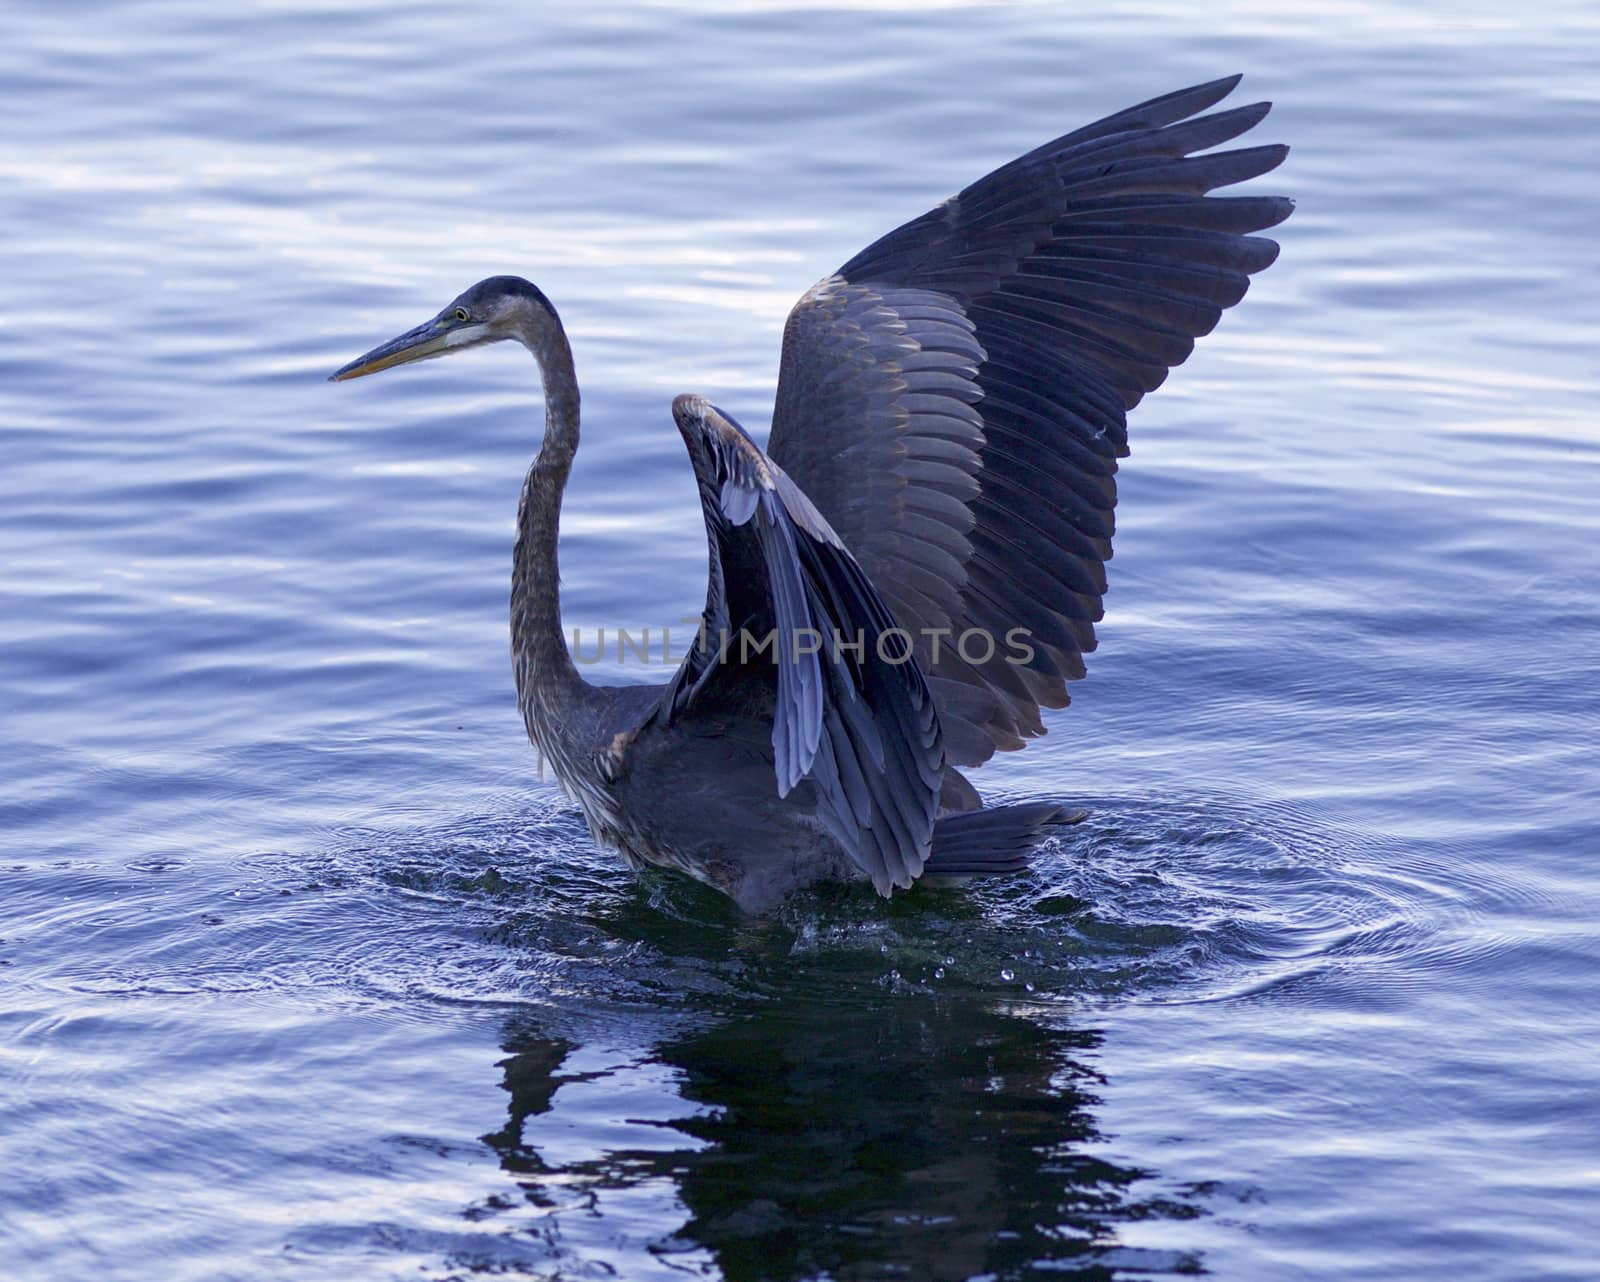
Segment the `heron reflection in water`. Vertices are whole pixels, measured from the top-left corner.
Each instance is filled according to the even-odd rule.
[[[672,408],[698,483],[710,548],[708,593],[697,644],[665,685],[591,686],[579,676],[561,634],[557,558],[558,513],[579,440],[579,393],[570,346],[554,307],[536,286],[510,275],[478,282],[433,318],[338,370],[339,381],[505,339],[523,343],[538,361],[545,396],[545,434],[521,493],[510,602],[515,681],[527,731],[583,812],[596,843],[619,850],[630,865],[678,868],[762,912],[796,889],[824,880],[868,880],[884,896],[925,876],[965,877],[1018,871],[1048,830],[1083,816],[1052,802],[986,808],[961,771],[1045,732],[1040,709],[1062,707],[1094,641],[1111,550],[1117,459],[1127,454],[1126,417],[1277,256],[1277,243],[1251,234],[1280,223],[1293,208],[1285,197],[1207,195],[1276,168],[1288,151],[1277,145],[1197,154],[1239,137],[1266,116],[1270,103],[1204,114],[1238,84],[1233,76],[1154,99],[1077,130],[1016,159],[865,249],[799,300],[785,326],[773,426],[764,452],[732,418],[698,395],[678,396]]]
[[[861,987],[831,991],[826,1000],[734,1002],[730,1017],[687,1028],[651,1046],[644,1061],[670,1072],[678,1100],[656,1103],[652,1121],[586,1128],[598,1091],[638,1088],[627,1068],[619,1073],[585,1044],[515,1020],[505,1031],[502,1087],[509,1095],[506,1123],[483,1137],[520,1188],[473,1206],[471,1217],[499,1230],[497,1239],[530,1274],[581,1274],[592,1246],[582,1230],[586,1216],[613,1224],[603,1239],[613,1261],[622,1241],[646,1237],[652,1254],[677,1262],[683,1273],[741,1282],[896,1276],[935,1282],[1065,1271],[1079,1278],[1202,1272],[1199,1254],[1179,1226],[1211,1210],[1200,1189],[1177,1187],[1158,1171],[1113,1159],[1099,1125],[1098,1033],[1037,1012],[1017,1014],[974,992],[907,993]],[[1128,1227],[1164,1224],[1160,1249],[1126,1243]]]

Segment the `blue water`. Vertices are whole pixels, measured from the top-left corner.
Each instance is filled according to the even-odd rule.
[[[180,0],[127,7],[10,4],[0,22],[0,228],[0,1235],[8,1279],[877,1278],[1590,1279],[1600,1271],[1600,620],[1600,297],[1593,288],[1600,25],[1589,6],[1129,5],[1089,18],[1061,6],[616,6],[272,4],[239,15]],[[563,311],[584,381],[586,434],[563,526],[566,619],[583,629],[672,625],[703,598],[704,537],[668,399],[691,389],[762,425],[789,302],[871,239],[1009,157],[1112,108],[1236,70],[1277,108],[1256,136],[1296,150],[1260,188],[1297,197],[1280,261],[1134,420],[1101,650],[1047,739],[980,772],[990,796],[1068,798],[1093,812],[1026,877],[971,893],[817,894],[762,922],[665,873],[636,879],[596,851],[526,744],[512,696],[505,617],[513,506],[539,422],[531,363],[508,346],[337,388],[324,375],[496,271],[534,278]],[[608,679],[663,678],[610,660]]]

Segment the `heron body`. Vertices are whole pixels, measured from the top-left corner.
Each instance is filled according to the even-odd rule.
[[[1293,207],[1284,197],[1207,195],[1281,164],[1281,145],[1206,153],[1259,123],[1268,103],[1203,115],[1237,84],[1236,76],[1155,99],[1073,132],[1015,160],[872,245],[801,298],[786,325],[772,433],[765,452],[730,417],[699,396],[679,396],[672,408],[698,483],[709,545],[708,593],[698,640],[667,684],[593,687],[578,675],[560,630],[557,547],[560,506],[579,438],[579,394],[570,347],[554,307],[533,284],[505,275],[475,284],[435,317],[337,371],[340,380],[494,341],[519,340],[537,359],[545,393],[545,434],[522,491],[510,602],[516,689],[528,733],[586,817],[593,838],[638,865],[670,866],[712,884],[755,912],[819,880],[869,880],[884,896],[925,876],[960,877],[1016,871],[1048,829],[1083,816],[1053,803],[985,808],[961,771],[1044,732],[1040,708],[1061,707],[1094,642],[1111,545],[1117,459],[1127,453],[1126,416],[1277,255],[1276,243],[1252,234],[1281,222]]]

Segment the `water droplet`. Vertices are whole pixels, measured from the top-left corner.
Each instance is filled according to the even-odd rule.
[[[954,964],[953,956],[947,956],[943,959],[944,965],[949,966]]]
[[[1003,982],[1012,982],[1015,977],[1014,972],[1009,968],[1001,969],[1000,976]]]
[[[935,979],[945,979],[946,973],[944,966],[940,966],[935,969],[934,975]]]
[[[1031,982],[1026,982],[1024,986],[1026,991],[1030,993],[1035,992],[1035,985]]]

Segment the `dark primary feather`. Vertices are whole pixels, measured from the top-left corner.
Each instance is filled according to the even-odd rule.
[[[951,763],[975,764],[1044,731],[1038,708],[1067,703],[1066,681],[1083,676],[1083,654],[1094,648],[1113,530],[1117,459],[1127,453],[1126,413],[1165,378],[1277,254],[1276,242],[1251,235],[1288,217],[1292,202],[1278,197],[1212,197],[1207,192],[1263,174],[1280,164],[1288,149],[1273,145],[1195,155],[1239,137],[1266,116],[1268,103],[1202,115],[1238,84],[1235,76],[1157,98],[1075,131],[1013,161],[864,250],[799,301],[786,326],[770,453],[843,539],[902,626],[917,636],[917,656],[940,708]],[[1019,627],[1034,651],[1025,663],[1004,642]],[[965,654],[953,642],[969,633]]]
[[[916,879],[929,853],[946,759],[934,701],[915,662],[893,662],[895,650],[880,651],[879,640],[895,623],[872,585],[816,508],[731,419],[697,396],[675,400],[673,412],[694,464],[708,532],[711,572],[701,640],[664,692],[655,716],[672,723],[734,711],[763,714],[770,707],[777,793],[785,797],[805,778],[816,787],[819,821],[883,895]],[[745,647],[741,631],[760,643],[775,633],[776,649]],[[859,640],[860,648],[834,647]]]

